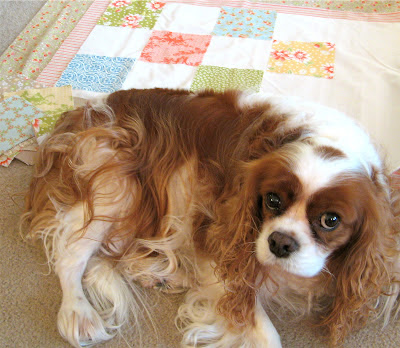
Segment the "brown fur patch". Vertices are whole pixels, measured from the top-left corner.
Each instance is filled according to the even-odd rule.
[[[338,159],[345,158],[346,156],[342,151],[333,147],[329,146],[317,146],[315,149],[315,153],[319,156],[325,159]]]
[[[263,205],[263,209],[264,215],[270,216],[273,215],[280,214],[287,210],[302,194],[302,186],[300,181],[292,171],[289,163],[284,158],[280,156],[279,152],[273,152],[252,163],[251,168],[251,178],[257,188],[257,193],[265,199],[266,193],[275,193],[281,198],[281,207],[279,211],[273,212],[266,208],[265,201]]]

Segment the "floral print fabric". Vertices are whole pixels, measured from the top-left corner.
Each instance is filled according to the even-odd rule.
[[[147,28],[152,29],[154,26],[161,11],[165,4],[165,3],[158,1],[145,1],[123,0],[113,0],[98,23],[100,25],[128,27],[131,28]]]
[[[260,0],[249,0],[256,2],[267,2],[277,4],[306,7],[321,9],[325,9],[339,11],[346,11],[366,13],[390,13],[400,11],[400,1],[396,0],[395,1],[375,0],[311,0],[313,1],[307,0]]]
[[[273,32],[276,18],[276,12],[272,11],[226,7],[222,7],[221,10],[220,16],[213,31],[212,35],[235,37],[261,39],[268,40],[272,39]]]
[[[208,35],[199,35],[178,33],[158,31],[154,31],[141,55],[140,60],[154,63],[175,64],[184,64],[192,66],[199,66],[204,55],[212,37]]]
[[[272,47],[268,64],[268,71],[278,73],[282,73],[304,75],[332,79],[334,75],[335,44],[328,42],[297,42],[299,41],[282,42],[274,40]]]
[[[9,93],[4,93],[6,98],[17,95],[29,102],[39,109],[44,113],[43,117],[37,118],[33,121],[35,134],[36,137],[40,137],[52,131],[57,120],[62,113],[74,108],[74,104],[72,96],[72,90],[71,86],[64,86],[62,87],[57,87],[37,89],[30,89]]]
[[[6,151],[11,149],[17,145],[35,136],[32,127],[32,121],[36,118],[40,118],[44,116],[42,112],[30,103],[18,96],[13,96],[3,101],[0,105],[0,155],[3,155]]]
[[[0,83],[4,81],[5,89],[10,90],[16,90],[17,85],[12,82],[16,80],[8,77],[24,76],[24,79],[17,80],[19,84],[23,83],[23,87],[28,88],[33,85],[28,79],[35,79],[50,61],[54,54],[82,17],[93,2],[93,0],[84,1],[80,0],[71,0],[67,1],[48,1],[39,11],[32,20],[14,41],[11,45],[0,57]]]

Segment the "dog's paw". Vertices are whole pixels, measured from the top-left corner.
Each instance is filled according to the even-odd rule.
[[[86,299],[78,299],[74,301],[63,302],[58,314],[58,327],[60,334],[74,346],[77,347],[83,347],[111,339],[115,335],[106,331],[104,321]]]
[[[179,283],[180,284],[175,284],[172,282],[171,282],[163,280],[161,281],[156,283],[153,287],[155,290],[158,290],[165,293],[172,294],[177,294],[185,292],[188,288]]]
[[[166,277],[158,277],[151,275],[142,275],[135,278],[135,279],[142,287],[147,288],[152,288],[159,291],[166,293],[172,294],[181,293],[187,291],[191,287],[193,282],[187,275],[182,272],[177,272]]]

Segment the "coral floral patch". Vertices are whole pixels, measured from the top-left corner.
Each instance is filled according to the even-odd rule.
[[[211,39],[211,35],[200,35],[176,33],[165,31],[154,31],[141,55],[140,60],[154,63],[175,64],[185,64],[191,66],[198,66],[202,61],[204,55],[210,43]]]
[[[334,76],[335,44],[328,42],[306,42],[292,41],[284,42],[274,40],[272,46],[268,64],[268,71],[273,72],[290,74],[305,75],[323,78],[332,79]]]

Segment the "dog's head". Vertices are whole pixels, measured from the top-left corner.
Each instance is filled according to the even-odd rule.
[[[339,150],[331,147],[311,145],[303,143],[291,145],[265,156],[251,164],[251,178],[253,187],[257,187],[259,216],[261,216],[260,233],[256,240],[256,253],[258,261],[266,267],[271,265],[278,266],[290,273],[301,276],[310,277],[317,275],[325,269],[330,272],[328,265],[330,260],[340,254],[342,258],[342,266],[355,270],[356,264],[367,257],[374,257],[373,253],[379,251],[380,243],[379,238],[384,238],[387,228],[386,213],[383,207],[388,208],[388,201],[384,189],[373,179],[376,173],[372,173],[372,177],[355,161]],[[356,252],[354,244],[360,248],[361,253]]]
[[[338,149],[304,144],[296,144],[267,155],[252,164],[251,173],[253,182],[252,187],[256,188],[260,221],[259,234],[256,239],[256,258],[264,268],[274,267],[299,277],[318,277],[325,280],[320,286],[333,285],[326,295],[332,299],[329,311],[323,314],[321,323],[329,328],[333,342],[340,341],[352,327],[357,327],[364,323],[380,295],[389,289],[393,271],[392,267],[397,247],[393,226],[394,218],[386,185],[377,169],[372,169],[370,173],[366,172],[361,163]],[[310,293],[321,291],[321,289],[309,289]]]
[[[319,277],[321,288],[326,288],[326,294],[332,301],[321,322],[330,329],[334,341],[340,340],[351,328],[364,322],[380,295],[390,286],[394,256],[397,252],[390,193],[384,169],[377,153],[367,135],[354,123],[339,113],[317,109],[313,112],[280,117],[279,125],[264,132],[259,129],[254,131],[255,137],[247,136],[248,146],[248,157],[242,172],[244,184],[236,191],[232,206],[237,205],[230,218],[229,225],[235,229],[232,240],[239,241],[228,246],[236,246],[237,260],[232,259],[225,271],[226,278],[238,283],[238,275],[241,271],[241,265],[247,279],[255,280],[257,272],[281,271],[283,277],[288,274],[300,277]],[[250,245],[254,245],[255,262],[251,265],[249,254],[253,250]],[[274,111],[274,107],[269,107],[269,112]]]

